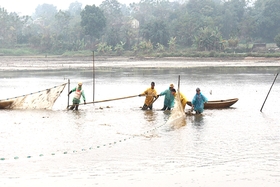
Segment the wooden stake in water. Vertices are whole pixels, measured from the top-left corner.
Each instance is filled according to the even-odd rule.
[[[178,77],[178,87],[177,91],[179,99],[180,100],[181,100],[180,95],[180,74]]]
[[[260,110],[261,113],[263,108],[263,107],[265,103],[272,88],[274,84],[279,73],[277,73],[272,84],[268,93],[262,106]]]
[[[94,58],[94,50],[93,53],[93,103],[94,105],[95,97],[95,71]]]
[[[69,107],[69,99],[70,85],[70,79],[68,79],[68,91],[67,95],[68,95],[67,108]]]
[[[178,93],[181,93],[179,92],[180,90],[179,91],[180,87],[180,74],[178,77]]]

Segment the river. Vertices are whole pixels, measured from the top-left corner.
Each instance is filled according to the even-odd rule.
[[[66,87],[54,105],[52,110],[1,110],[0,147],[0,177],[1,187],[50,186],[56,187],[69,186],[115,186],[152,187],[156,186],[167,187],[179,187],[183,186],[202,187],[232,186],[245,187],[251,186],[258,187],[274,187],[279,186],[280,180],[280,97],[280,78],[276,80],[261,112],[260,111],[276,74],[279,70],[279,66],[229,66],[177,67],[147,68],[131,67],[126,63],[126,68],[110,66],[96,69],[94,91],[92,69],[88,67],[69,69],[10,69],[0,70],[0,79],[2,90],[0,99],[29,93],[71,81],[70,88],[74,88],[82,80],[87,101],[111,99],[122,97],[138,95],[148,88],[153,80],[156,84],[155,88],[158,93],[167,89],[172,82],[178,88],[178,78],[180,74],[180,91],[190,100],[194,97],[196,87],[200,87],[201,91],[209,100],[239,98],[238,102],[228,109],[216,110],[205,110],[202,116],[185,116],[186,126],[175,128],[166,123],[171,113],[161,111],[164,98],[160,97],[154,104],[154,111],[143,111],[139,108],[143,105],[145,97],[139,97],[93,104],[81,105],[79,111],[70,111],[66,110],[68,100]],[[190,109],[187,105],[186,111]]]

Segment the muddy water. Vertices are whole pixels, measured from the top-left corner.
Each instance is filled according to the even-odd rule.
[[[171,113],[159,111],[163,104],[163,96],[155,102],[153,111],[141,111],[140,107],[144,101],[144,97],[135,97],[128,99],[80,106],[80,111],[67,111],[67,86],[51,110],[1,110],[0,145],[0,178],[1,186],[141,186],[164,186],[168,187],[193,186],[205,186],[209,187],[224,186],[237,186],[241,187],[254,186],[278,186],[280,182],[280,109],[280,78],[276,81],[261,113],[260,109],[271,85],[278,67],[257,67],[179,68],[146,69],[134,68],[115,69],[111,68],[98,70],[95,75],[95,100],[100,100],[137,95],[149,87],[151,81],[155,81],[157,92],[164,91],[171,82],[177,86],[178,74],[181,78],[180,90],[190,99],[194,96],[196,87],[200,87],[203,93],[209,100],[233,98],[238,97],[239,101],[230,108],[223,110],[206,110],[202,116],[186,116],[186,125],[179,128],[174,128],[166,123]],[[22,70],[9,70],[1,71],[0,76],[2,91],[0,99],[16,96],[55,86],[65,82],[70,79],[72,88],[81,80],[84,84],[85,93],[88,102],[92,101],[93,95],[92,73],[90,69],[79,69],[74,70],[34,70],[30,71]]]

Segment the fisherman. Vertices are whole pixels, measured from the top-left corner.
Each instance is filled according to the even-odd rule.
[[[185,111],[185,107],[187,103],[187,97],[186,99],[185,95],[183,95],[180,91],[180,99],[183,111]],[[177,96],[176,89],[172,89],[171,92],[174,97],[176,97]]]
[[[72,105],[70,108],[70,110],[74,110],[72,109],[78,110],[79,105],[81,96],[83,97],[84,103],[85,104],[86,104],[86,100],[84,92],[82,89],[82,82],[79,82],[77,87],[76,87],[69,92],[68,95],[68,96],[73,92],[75,92],[75,94],[72,101],[73,104]]]
[[[140,97],[141,96],[146,96],[146,98],[144,104],[142,108],[142,110],[146,110],[148,109],[152,110],[154,101],[157,99],[157,93],[154,87],[155,87],[155,83],[153,82],[151,82],[151,87],[147,89],[141,94],[137,95]]]
[[[172,95],[171,90],[174,89],[174,85],[172,84],[170,84],[169,88],[159,94],[158,97],[161,96],[165,95],[164,101],[164,105],[162,109],[160,110],[171,110],[172,107],[173,109],[174,105],[174,95]]]
[[[193,96],[192,105],[192,110],[193,108],[196,113],[197,114],[201,114],[203,112],[204,108],[204,103],[209,101],[208,100],[200,91],[200,88],[197,88],[196,91],[196,93],[194,97]]]

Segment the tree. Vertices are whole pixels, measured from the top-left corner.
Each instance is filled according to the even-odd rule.
[[[69,12],[65,12],[60,10],[55,16],[56,25],[55,30],[58,36],[59,35],[65,35],[69,34],[66,32],[69,30],[70,16]]]
[[[85,45],[84,38],[84,36],[81,25],[81,18],[82,4],[76,1],[72,3],[69,6],[68,10],[71,16],[70,18],[69,25],[69,31],[68,29],[69,37],[69,42],[71,42],[72,46],[71,50],[79,50],[84,49]]]
[[[206,27],[200,29],[195,38],[196,38],[196,42],[197,48],[198,50],[207,51],[218,51],[223,49],[222,43],[222,39],[221,34],[218,28],[214,28]]]
[[[27,27],[32,20],[30,16],[23,16],[18,19],[20,19],[17,29],[18,27],[17,32],[17,43],[20,44],[28,44],[28,39],[29,39],[27,35],[25,35],[24,31],[27,30]]]
[[[20,17],[15,13],[8,13],[5,9],[0,7],[0,26],[1,24],[0,31],[0,47],[6,47],[13,46],[16,44],[17,44],[19,38],[21,40],[22,36],[21,38],[22,29],[24,24],[28,18],[27,16]]]
[[[217,20],[220,10],[220,5],[216,3],[211,0],[189,0],[187,4],[181,8],[178,22],[176,25],[176,30],[177,34],[175,35],[178,41],[179,42],[187,46],[192,46],[194,42],[195,43],[196,43],[195,38],[195,36],[207,27],[209,27],[213,28],[218,27],[218,18]]]
[[[138,20],[140,24],[140,26],[148,22],[152,19],[154,18],[153,14],[152,14],[155,8],[154,5],[153,0],[141,0],[138,4],[134,3],[130,4],[131,10],[132,11],[131,13],[132,17]]]
[[[103,33],[104,29],[106,26],[106,19],[101,9],[92,4],[92,6],[86,5],[84,9],[81,13],[81,25],[84,30],[85,34],[86,34],[99,39]]]
[[[72,16],[75,16],[80,15],[80,14],[82,10],[82,3],[81,3],[77,1],[74,2],[69,5],[69,6],[68,10]]]
[[[275,42],[278,47],[280,47],[280,33],[277,35],[276,36],[274,39]]]
[[[184,11],[181,9],[180,8],[177,12],[177,18],[172,21],[171,22],[172,27],[170,27],[170,30],[171,34],[169,35],[176,37],[177,39],[178,44],[182,45],[183,46],[192,46],[193,42],[194,35],[196,31],[198,23],[193,21],[192,22],[192,17],[187,13],[189,12]]]
[[[106,27],[105,36],[104,38],[108,44],[109,45],[116,46],[120,41],[124,40],[122,36],[121,29],[121,28],[124,23],[123,18],[124,20],[124,16],[122,15],[121,8],[121,4],[116,0],[104,0],[100,6],[100,8],[103,12],[105,17],[106,17]]]
[[[39,42],[38,38],[39,40],[40,38],[40,48],[42,52],[50,52],[52,48],[54,43],[53,42],[55,39],[54,32],[56,29],[55,20],[55,16],[57,13],[57,9],[54,5],[50,4],[45,4],[39,5],[36,7],[34,15],[32,16],[33,20],[33,24],[37,26],[33,27],[33,28],[37,28],[37,30],[33,30],[31,31],[35,31],[35,35],[31,36],[32,38],[32,42],[37,45]]]
[[[107,21],[107,25],[114,25],[120,23],[122,20],[123,14],[122,16],[121,8],[121,4],[116,0],[105,0],[101,3],[100,8],[105,16]]]
[[[69,44],[72,44],[69,35],[70,37],[70,31],[69,27],[70,19],[70,14],[68,11],[64,11],[66,12],[60,10],[55,16],[55,25],[53,33],[55,40],[53,40],[54,47],[51,49],[57,52],[58,51],[62,52],[66,50],[70,50],[71,49],[71,45]]]
[[[167,0],[140,0],[140,1],[137,5],[136,3],[130,4],[131,10],[131,15],[140,22],[140,26],[149,22],[156,19],[165,20],[167,21],[173,11],[173,4],[171,3]]]
[[[239,36],[240,32],[240,24],[244,18],[246,6],[247,6],[246,1],[247,0],[229,0],[231,1],[226,1],[222,6],[221,17],[220,15],[221,20],[220,24],[221,26],[221,32],[224,38],[237,37]]]
[[[176,50],[176,37],[171,37],[168,43],[169,47],[169,49],[172,53],[173,52]]]
[[[278,33],[280,33],[280,5],[280,1],[278,0],[257,0],[255,4],[255,8],[254,15],[256,27],[257,28],[256,37],[261,37],[264,41],[269,42],[273,42],[275,37]]]
[[[163,21],[159,20],[155,20],[148,23],[143,26],[140,31],[142,37],[145,38],[146,41],[151,41],[151,42],[154,46],[158,43],[162,44],[162,45],[166,46],[168,45],[169,33],[167,27],[167,26]]]
[[[41,4],[43,5],[38,5],[35,10],[35,14],[33,16],[34,20],[39,19],[43,20],[43,25],[45,26],[49,26],[52,22],[53,21],[56,14],[57,13],[57,9],[54,5],[50,4]]]
[[[132,46],[133,46],[139,42],[139,24],[138,20],[132,18],[126,17],[124,20],[124,24],[122,26],[120,31],[121,33],[122,42],[124,42],[125,43],[124,48],[130,50]]]

